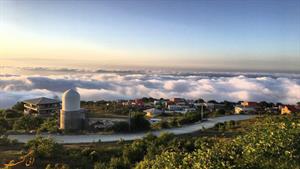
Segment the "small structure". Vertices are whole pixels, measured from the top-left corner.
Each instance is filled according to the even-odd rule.
[[[258,103],[256,102],[244,101],[240,104],[244,107],[253,107],[254,108],[258,106]]]
[[[204,103],[205,106],[207,110],[209,110],[211,112],[221,109],[224,109],[225,107],[225,105],[223,104],[218,103],[208,102],[209,103]]]
[[[67,130],[80,130],[84,128],[85,122],[85,112],[84,110],[80,108],[80,94],[76,91],[72,89],[70,89],[65,92],[62,97],[62,108],[60,114],[60,129]]]
[[[147,117],[155,117],[163,113],[163,111],[159,109],[153,108],[149,109],[142,111],[145,112]]]
[[[292,105],[285,105],[281,107],[281,115],[290,115],[294,113],[300,113],[300,109],[296,106]]]
[[[173,98],[171,99],[169,100],[177,105],[179,105],[183,106],[187,104],[186,100],[183,98]]]
[[[255,113],[257,112],[258,104],[255,102],[244,101],[239,105],[235,106],[235,114],[239,114],[244,113],[246,114]]]
[[[255,113],[256,111],[257,110],[253,107],[246,107],[238,105],[236,106],[235,107],[235,114],[240,114],[245,113],[246,114]]]
[[[40,98],[32,99],[23,101],[24,105],[24,114],[30,114],[42,117],[49,117],[55,114],[56,113],[58,113],[61,107],[61,102],[57,100],[44,97],[42,97]]]

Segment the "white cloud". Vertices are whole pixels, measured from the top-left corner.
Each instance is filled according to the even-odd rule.
[[[0,107],[8,107],[19,101],[26,99],[43,96],[52,97],[56,95],[61,96],[62,92],[70,88],[77,88],[81,95],[83,100],[108,100],[125,99],[145,97],[165,98],[178,97],[182,97],[194,99],[201,98],[208,100],[214,99],[220,101],[226,100],[235,101],[244,100],[281,102],[294,104],[300,100],[300,77],[294,74],[290,77],[286,74],[283,76],[277,75],[243,74],[231,73],[220,74],[215,73],[195,74],[174,74],[130,72],[126,73],[111,72],[107,73],[87,72],[77,72],[73,74],[69,71],[64,72],[58,74],[44,75],[0,75]]]

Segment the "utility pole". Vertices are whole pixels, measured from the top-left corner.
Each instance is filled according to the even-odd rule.
[[[129,127],[129,131],[131,131],[131,109],[129,109],[129,122],[128,120]]]
[[[204,114],[203,111],[203,102],[201,105],[201,121],[203,121]]]

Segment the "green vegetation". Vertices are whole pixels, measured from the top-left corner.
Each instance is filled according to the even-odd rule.
[[[16,140],[12,140],[7,138],[8,137],[3,135],[1,136],[0,137],[0,146],[10,146],[15,144],[18,142]]]
[[[200,132],[199,135],[195,134],[181,136],[165,133],[159,136],[148,134],[145,138],[130,142],[126,142],[122,140],[116,143],[102,143],[101,141],[90,144],[61,145],[56,143],[53,139],[38,137],[24,145],[18,144],[4,136],[0,136],[0,164],[2,159],[15,159],[29,150],[35,150],[36,162],[36,169],[67,169],[71,168],[86,169],[150,169],[173,168],[192,169],[237,168],[235,169],[249,168],[270,169],[268,168],[281,169],[300,168],[300,119],[295,117],[265,116],[254,119],[239,122],[231,121],[217,124],[214,128]],[[15,121],[13,126],[23,130],[30,130],[36,128],[41,131],[55,132],[57,121],[53,119],[48,119],[40,120],[33,117],[21,116]],[[130,128],[128,122],[120,122],[113,126],[114,131],[128,132],[131,128],[132,131],[147,131],[151,127],[148,121],[144,118],[143,114],[137,113],[133,113]],[[200,114],[196,112],[194,113],[188,113],[182,116],[176,116],[167,118],[160,122],[155,124],[157,128],[167,128],[182,125],[200,120]],[[0,128],[3,130],[9,130],[11,126],[10,118],[0,117]],[[20,122],[21,118],[25,122]]]
[[[172,149],[162,152],[153,159],[146,158],[135,167],[136,169],[159,168],[183,168],[187,169],[218,168],[266,168],[264,169],[275,168],[281,169],[300,168],[300,123],[299,119],[277,118],[267,118],[258,121],[249,132],[230,140],[224,140],[220,139],[211,144],[211,141],[200,140],[196,140],[197,145],[193,151],[184,151],[176,149]]]
[[[15,123],[13,127],[14,130],[24,130],[26,131],[35,130],[40,127],[40,126],[43,122],[43,120],[41,118],[32,116],[30,115],[26,115],[18,119]]]
[[[133,114],[130,120],[130,123],[126,122],[119,122],[113,125],[111,129],[112,130],[115,132],[127,132],[131,131],[132,132],[147,131],[151,129],[151,126],[148,120],[146,119],[145,118],[144,114],[142,113],[134,112],[136,113],[131,113]]]
[[[58,120],[53,118],[49,118],[43,121],[43,122],[38,129],[38,131],[45,132],[55,133],[58,132],[59,128],[58,130]]]
[[[0,118],[0,134],[2,134],[6,132],[9,128],[9,124],[7,120],[1,117]]]
[[[36,150],[39,160],[45,161],[42,166],[50,168],[82,168],[86,169],[91,168],[97,169],[101,168],[116,169],[127,169],[132,168],[141,169],[154,168],[152,169],[169,168],[182,168],[186,169],[209,168],[300,168],[300,120],[291,118],[279,117],[265,117],[238,123],[232,121],[218,124],[215,128],[221,134],[228,130],[241,132],[239,128],[247,128],[240,136],[226,138],[224,137],[197,137],[191,136],[177,137],[171,134],[166,133],[158,137],[150,134],[143,139],[134,141],[130,144],[123,141],[116,143],[96,143],[84,148],[79,145],[75,146],[63,146],[56,144],[53,140],[39,137],[25,145],[27,148]]]
[[[126,116],[130,113],[128,112],[140,112],[144,109],[137,107],[129,106],[125,106],[117,102],[111,101],[95,101],[97,102],[91,101],[81,101],[81,107],[86,109],[89,110],[88,115],[90,117],[105,117],[109,114],[110,115],[117,115]]]
[[[57,119],[58,119],[57,115],[53,117],[46,119],[41,118],[30,115],[25,115],[23,114],[23,110],[24,108],[22,103],[17,103],[16,105],[11,108],[13,109],[0,110],[0,135],[10,131],[18,132],[18,133],[34,131],[41,132],[52,132],[50,133],[58,132],[58,123]]]
[[[62,155],[64,151],[63,146],[55,142],[53,139],[49,138],[38,137],[33,140],[29,141],[25,146],[27,148],[31,150],[34,150],[37,157],[42,158],[51,158],[49,159],[59,158],[59,155]]]

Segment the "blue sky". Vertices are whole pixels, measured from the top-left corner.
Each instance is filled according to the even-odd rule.
[[[300,0],[246,0],[242,1],[234,0],[200,0],[178,1],[174,0],[134,1],[129,0],[125,1],[73,1],[69,0],[61,1],[15,1],[1,0],[0,5],[0,35],[6,35],[0,42],[1,46],[0,59],[4,59],[2,63],[10,64],[17,60],[32,58],[41,60],[58,59],[73,59],[75,64],[85,66],[91,63],[96,65],[135,66],[149,66],[199,68],[214,69],[293,70],[300,71]],[[43,64],[42,61],[36,64]]]

